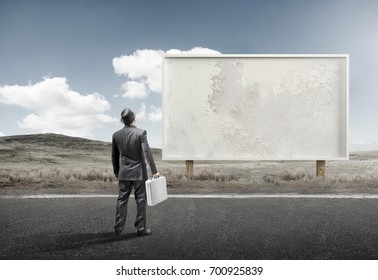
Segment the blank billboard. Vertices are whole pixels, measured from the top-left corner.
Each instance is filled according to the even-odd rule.
[[[164,55],[163,63],[163,160],[329,160],[348,159],[348,55],[180,55]]]

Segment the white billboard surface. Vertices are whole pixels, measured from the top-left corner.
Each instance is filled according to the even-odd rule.
[[[209,56],[177,55],[164,55],[163,63],[163,160],[329,160],[348,159],[348,93],[348,55],[213,55]]]

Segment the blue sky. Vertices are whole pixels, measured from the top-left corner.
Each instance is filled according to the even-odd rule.
[[[378,143],[378,51],[378,1],[335,1],[329,0],[306,1],[290,0],[274,1],[240,0],[226,1],[216,0],[168,1],[164,0],[84,1],[0,0],[0,135],[8,135],[47,132],[58,132],[106,141],[110,141],[113,132],[122,127],[118,121],[120,113],[125,106],[133,108],[139,116],[138,126],[147,129],[151,147],[161,147],[162,122],[159,118],[161,103],[161,93],[151,77],[157,68],[151,63],[145,62],[147,58],[156,59],[160,53],[174,49],[184,51],[191,50],[196,47],[211,49],[226,54],[315,54],[346,53],[350,55],[350,107],[349,140],[351,144]],[[115,59],[128,65],[114,66]]]

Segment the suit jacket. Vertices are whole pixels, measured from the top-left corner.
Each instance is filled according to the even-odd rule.
[[[133,125],[126,125],[124,128],[114,133],[112,139],[112,161],[114,174],[118,174],[118,180],[133,181],[147,180],[148,178],[146,164],[147,160],[152,174],[158,173],[157,172],[152,153],[147,140],[147,131],[140,129]]]

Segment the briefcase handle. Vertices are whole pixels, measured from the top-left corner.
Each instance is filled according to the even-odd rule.
[[[152,179],[155,179],[161,177],[159,176],[152,175]]]

